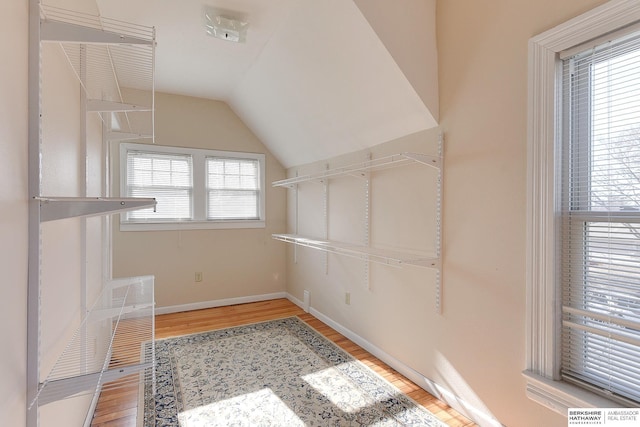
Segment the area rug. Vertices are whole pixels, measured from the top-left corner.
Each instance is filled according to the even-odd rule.
[[[297,318],[292,317],[267,322],[156,341],[156,387],[155,394],[150,386],[145,387],[144,406],[144,427],[173,426],[189,427],[230,426],[445,426],[435,416],[403,394],[395,387]]]

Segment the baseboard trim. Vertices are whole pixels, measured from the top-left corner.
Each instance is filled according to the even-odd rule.
[[[292,295],[288,293],[286,293],[286,298],[290,301],[304,310],[305,308],[304,303],[302,300],[298,299]]]
[[[445,402],[453,408],[480,426],[497,427],[502,427],[502,424],[491,415],[471,405],[446,388],[438,384],[366,340],[355,333],[312,307],[311,306],[309,313],[369,352],[388,365],[439,399]],[[290,294],[285,297],[300,307],[304,309],[304,303]]]
[[[156,307],[155,314],[167,314],[188,311],[225,306],[248,303],[264,301],[283,298],[288,298],[288,294],[285,292],[278,292],[276,293],[239,297],[201,302],[163,307]]]

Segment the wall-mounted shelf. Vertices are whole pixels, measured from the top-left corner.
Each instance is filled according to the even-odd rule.
[[[61,46],[69,63],[83,88],[86,98],[86,111],[99,113],[108,128],[107,139],[114,140],[153,138],[154,72],[155,44],[155,29],[151,27],[128,23],[101,16],[96,16],[46,5],[40,5],[40,38],[42,42],[57,43]],[[146,99],[130,103],[125,100],[124,88],[137,89]],[[117,123],[117,129],[111,129],[111,123]]]
[[[27,390],[26,427],[39,426],[39,408],[54,401],[81,395],[92,395],[85,422],[91,417],[100,392],[115,388],[135,385],[154,380],[154,281],[152,276],[111,280],[110,259],[110,225],[107,214],[156,206],[155,198],[110,198],[108,171],[109,140],[154,138],[154,96],[155,28],[143,26],[41,4],[41,0],[29,0],[29,262],[27,312]],[[47,43],[60,45],[81,89],[78,141],[79,158],[85,160],[74,177],[78,180],[78,197],[48,197],[42,194],[43,166],[48,160],[41,150],[49,135],[43,137],[42,78],[50,69],[42,66],[42,46]],[[79,298],[63,308],[80,314],[67,324],[57,325],[65,334],[77,329],[61,354],[51,354],[51,348],[42,348],[43,305],[50,309],[52,290],[46,287],[56,279],[42,281],[43,258],[52,252],[43,249],[42,223],[69,218],[83,218],[90,216],[106,216],[100,225],[102,236],[95,240],[96,222],[90,229],[85,219],[54,225],[56,229],[78,231],[77,250],[80,255],[77,290],[75,281],[65,283]],[[96,131],[88,137],[88,117],[95,121],[96,113],[103,124],[102,139]],[[101,143],[102,154],[89,159],[88,149]],[[128,94],[127,89],[135,89],[136,102],[126,102]],[[99,262],[88,257],[104,251]],[[88,170],[99,162],[99,173]],[[77,410],[84,411],[85,398]],[[45,273],[59,274],[55,268]],[[57,363],[48,370],[57,355]]]
[[[436,311],[441,312],[441,212],[443,169],[442,152],[442,135],[439,136],[437,156],[408,152],[404,152],[374,159],[371,159],[350,165],[331,168],[327,166],[325,170],[315,173],[297,176],[273,182],[272,186],[287,188],[293,191],[295,203],[294,234],[272,234],[274,239],[300,246],[360,259],[364,261],[364,277],[369,288],[369,262],[401,267],[406,266],[415,266],[436,269]],[[421,254],[374,248],[370,246],[370,224],[371,216],[370,182],[371,172],[407,165],[418,164],[437,169],[436,208],[434,219],[435,225],[435,253],[431,256]],[[328,182],[332,179],[341,177],[354,177],[362,179],[364,186],[364,236],[362,245],[358,245],[328,240]],[[324,186],[323,212],[324,216],[324,238],[317,238],[298,235],[298,185],[308,182],[321,182]],[[325,270],[328,274],[328,259],[325,257]],[[294,262],[297,262],[297,252],[294,250]]]
[[[381,264],[400,267],[404,265],[409,265],[430,268],[439,268],[440,260],[436,257],[415,253],[384,249],[333,241],[317,239],[298,235],[288,234],[272,234],[274,239],[294,244],[327,252],[356,258]]]
[[[433,156],[417,153],[405,152],[389,156],[362,162],[346,166],[328,169],[317,173],[299,176],[287,179],[276,181],[271,184],[275,187],[292,187],[296,184],[315,181],[322,181],[331,178],[336,178],[344,176],[353,176],[360,177],[367,172],[380,170],[417,163],[437,168],[441,168],[441,158],[437,156]]]
[[[107,282],[98,300],[84,319],[65,349],[44,381],[39,385],[37,394],[30,403],[42,405],[75,395],[95,393],[125,386],[134,382],[153,380],[154,355],[152,343],[154,339],[154,276],[142,276]],[[105,324],[112,329],[110,334],[103,334]],[[149,343],[149,351],[142,350],[145,343]]]
[[[105,198],[57,197],[35,197],[40,203],[40,221],[43,222],[75,217],[82,217],[98,215],[103,215],[156,206],[156,200],[153,198]]]

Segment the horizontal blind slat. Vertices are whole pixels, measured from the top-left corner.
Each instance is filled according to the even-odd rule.
[[[640,402],[640,391],[637,386],[640,376],[640,31],[563,59],[563,123],[565,130],[561,154],[559,262],[562,297],[562,337],[561,374],[566,377],[577,378],[614,394]]]
[[[255,220],[260,219],[260,170],[259,161],[252,159],[240,159],[216,157],[208,157],[207,162],[207,218],[213,220]]]
[[[193,218],[193,173],[192,156],[185,154],[172,154],[148,151],[129,150],[127,154],[127,174],[126,191],[128,197],[152,197],[156,199],[156,207],[128,212],[125,220],[135,222],[181,220],[188,220]]]

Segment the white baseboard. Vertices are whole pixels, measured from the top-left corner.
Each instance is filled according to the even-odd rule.
[[[263,301],[282,298],[288,298],[288,294],[285,292],[278,292],[275,293],[232,298],[194,303],[180,305],[161,307],[156,307],[155,314],[165,314],[203,309],[255,302]]]
[[[303,301],[298,299],[292,295],[288,293],[286,293],[286,298],[290,301],[298,306],[304,310],[304,303]]]
[[[322,313],[311,307],[309,313],[366,350],[391,367],[439,399],[443,401],[474,422],[482,427],[500,427],[503,425],[491,415],[484,412],[476,408],[457,396],[452,392],[446,388],[434,382],[363,338],[340,324],[334,321]],[[304,303],[290,294],[285,297],[295,304],[303,308]]]

